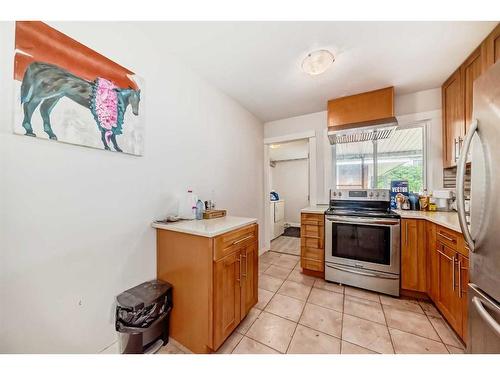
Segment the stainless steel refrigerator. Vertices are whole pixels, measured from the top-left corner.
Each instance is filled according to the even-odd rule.
[[[466,136],[457,169],[457,208],[462,231],[470,250],[469,258],[470,262],[468,296],[468,332],[467,353],[500,353],[500,61],[492,66],[474,82],[473,95],[473,119]],[[471,175],[470,226],[467,222],[464,201],[464,175],[470,149]]]

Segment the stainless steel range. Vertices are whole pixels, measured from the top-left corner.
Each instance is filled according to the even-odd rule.
[[[400,270],[400,215],[390,210],[390,195],[388,189],[364,189],[362,190],[330,190],[330,207],[325,213],[325,279],[331,281],[397,296],[399,296]]]

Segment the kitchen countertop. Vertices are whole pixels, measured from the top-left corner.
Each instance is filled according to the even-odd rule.
[[[317,204],[319,205],[315,205],[311,206],[301,209],[301,212],[304,213],[311,213],[324,214],[324,212],[328,209],[328,205],[326,204]]]
[[[422,211],[400,210],[395,210],[402,218],[415,219],[424,219],[429,221],[460,233],[462,233],[459,223],[458,218],[458,213],[454,211],[449,212],[435,211]]]
[[[165,223],[153,222],[151,227],[158,229],[174,231],[206,237],[213,237],[257,222],[257,218],[251,218],[231,216],[226,216],[221,218],[197,220],[182,220],[170,223]]]

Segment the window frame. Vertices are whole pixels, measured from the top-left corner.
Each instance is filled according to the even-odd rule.
[[[422,128],[422,141],[423,165],[422,188],[427,190],[428,174],[427,166],[428,164],[428,155],[427,138],[429,122],[428,120],[423,120],[412,122],[402,125],[398,125],[397,129],[403,129]],[[336,148],[336,144],[331,145],[330,156],[332,161],[331,170],[331,176],[332,186],[337,189],[337,171]],[[373,177],[372,186],[376,186],[376,181],[378,174],[378,141],[373,141]]]

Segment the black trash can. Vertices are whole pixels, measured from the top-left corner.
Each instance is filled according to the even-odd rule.
[[[132,354],[153,353],[159,350],[161,346],[168,344],[169,330],[169,324],[170,312],[173,306],[172,299],[172,285],[166,282],[154,280],[143,283],[124,292],[117,296],[116,317],[115,325],[120,337],[120,350],[122,354]]]

